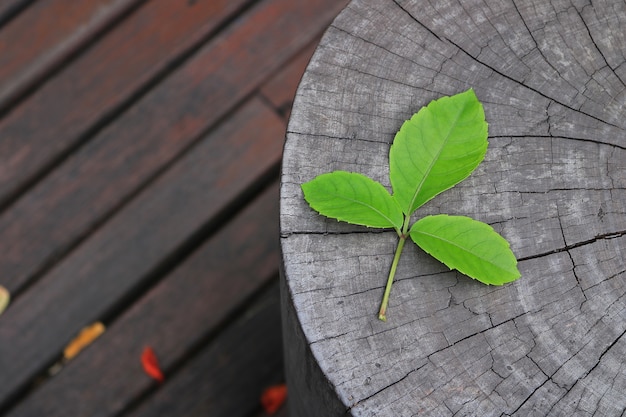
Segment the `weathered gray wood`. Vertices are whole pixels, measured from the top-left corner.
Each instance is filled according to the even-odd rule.
[[[281,237],[284,261],[284,298],[287,368],[293,417],[325,415],[382,416],[618,416],[626,414],[626,126],[626,3],[622,0],[353,0],[326,32],[300,84],[288,130],[284,156],[281,193]],[[402,122],[432,99],[462,91],[473,86],[485,109],[490,128],[490,144],[485,161],[469,179],[426,204],[421,213],[464,214],[491,224],[508,239],[519,261],[522,279],[502,287],[488,287],[449,270],[411,244],[405,247],[392,292],[387,324],[375,317],[397,240],[394,232],[379,232],[322,218],[307,207],[299,184],[334,168],[360,172],[388,185],[388,147]],[[330,392],[336,400],[323,399]]]

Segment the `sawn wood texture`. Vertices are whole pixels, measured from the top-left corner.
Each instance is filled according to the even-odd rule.
[[[288,129],[281,183],[281,241],[283,249],[286,346],[294,346],[297,354],[286,352],[293,415],[381,417],[436,416],[623,416],[626,411],[626,119],[626,3],[620,0],[587,1],[499,0],[352,0],[324,36],[300,85]],[[485,160],[466,181],[434,198],[420,210],[422,214],[444,213],[466,215],[490,224],[510,242],[523,277],[503,287],[487,286],[448,269],[412,244],[405,246],[392,291],[386,324],[378,320],[376,314],[398,238],[392,230],[380,232],[323,218],[306,205],[299,186],[317,175],[337,169],[361,172],[388,186],[388,149],[399,126],[428,101],[473,88],[485,107],[490,143]]]

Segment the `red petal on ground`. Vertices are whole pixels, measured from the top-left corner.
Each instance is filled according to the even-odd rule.
[[[160,368],[156,355],[151,347],[145,347],[142,353],[141,358],[141,362],[143,366],[145,372],[151,377],[159,382],[164,382],[164,375]]]
[[[271,415],[277,412],[284,403],[286,399],[287,395],[287,388],[286,384],[280,384],[274,386],[268,387],[263,393],[261,397],[261,403],[266,413]]]

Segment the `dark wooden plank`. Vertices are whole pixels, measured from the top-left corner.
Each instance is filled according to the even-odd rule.
[[[22,296],[17,298],[0,320],[0,339],[13,342],[0,344],[0,367],[3,371],[0,381],[0,405],[7,400],[61,352],[62,348],[80,328],[109,314],[165,263],[174,256],[200,229],[215,225],[210,222],[220,221],[220,215],[236,201],[258,180],[276,168],[282,151],[284,124],[274,112],[257,100],[253,100],[225,124],[211,134],[162,176],[33,286]]]
[[[53,0],[36,2],[24,12],[0,30],[0,111],[14,99],[59,65],[69,56],[119,17],[142,0],[101,0],[93,1]]]
[[[298,85],[306,67],[316,47],[319,42],[319,38],[317,38],[287,64],[284,69],[274,75],[264,84],[260,90],[260,94],[267,99],[281,116],[288,121],[296,90]]]
[[[626,144],[625,45],[626,4],[620,0],[587,3],[567,2],[475,0],[363,0],[351,2],[326,33],[299,87],[289,125],[283,161],[281,193],[281,244],[285,270],[286,366],[292,411],[297,417],[314,416],[567,416],[590,415],[623,416],[626,412],[626,366],[626,324],[624,317],[626,298]],[[467,180],[427,202],[416,215],[444,213],[469,216],[491,224],[510,242],[523,276],[517,281],[501,287],[487,286],[449,269],[412,244],[403,248],[385,324],[376,315],[398,238],[394,231],[377,233],[323,218],[305,204],[300,185],[320,174],[338,169],[361,172],[389,186],[389,146],[403,122],[434,98],[461,92],[472,87],[484,104],[491,142],[484,161]]]
[[[282,342],[280,328],[280,307],[278,285],[273,285],[261,299],[250,307],[241,319],[234,323],[221,334],[217,340],[205,348],[162,388],[149,398],[134,412],[127,415],[131,417],[148,417],[157,415],[198,417],[209,416],[222,416],[245,417],[260,409],[260,398],[264,388],[283,382],[282,351]]]
[[[286,402],[274,415],[273,413],[273,417],[287,417],[289,416],[288,411],[289,410],[288,406],[288,402]],[[264,412],[260,412],[260,413],[254,415],[254,417],[268,417],[268,414]]]
[[[147,3],[76,60],[67,68],[57,74],[26,100],[13,109],[0,123],[0,158],[3,162],[0,172],[0,205],[53,164],[55,160],[81,141],[88,130],[107,118],[118,107],[149,83],[151,79],[165,70],[191,47],[197,44],[243,4],[246,0],[220,0],[208,2],[193,2],[162,0],[155,0]],[[57,15],[50,15],[50,19],[54,20]]]
[[[48,176],[0,216],[0,240],[13,242],[10,247],[0,253],[0,275],[7,278],[3,284],[13,292],[18,291],[35,275],[39,274],[101,222],[108,213],[125,201],[132,192],[194,141],[197,136],[226,114],[288,60],[308,44],[338,9],[333,0],[318,0],[301,3],[284,0],[264,1],[217,39],[203,49],[179,71],[166,80]],[[9,176],[17,175],[17,166],[10,164],[6,171]],[[51,152],[54,144],[48,143],[40,151],[44,153]],[[20,135],[26,145],[31,142]],[[49,134],[37,130],[37,135]]]
[[[4,25],[36,0],[5,0],[0,3],[0,26]]]
[[[258,398],[263,387],[281,381],[282,363],[278,290],[275,284],[233,321],[233,314],[261,288],[276,279],[278,268],[278,187],[276,182],[256,200],[199,248],[184,262],[115,321],[99,339],[12,411],[8,416],[117,416],[139,398],[156,389],[146,409],[149,415],[186,416],[213,415],[246,416],[258,406]],[[158,387],[142,370],[139,358],[145,345],[154,348],[166,376],[166,384]],[[208,337],[211,341],[196,358],[189,360],[190,348],[198,349]],[[212,410],[209,414],[198,414],[203,410]],[[233,413],[216,412],[228,409]]]

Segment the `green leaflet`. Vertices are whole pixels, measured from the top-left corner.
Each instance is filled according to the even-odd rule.
[[[413,241],[425,251],[452,269],[456,269],[466,275],[487,284],[500,285],[514,280],[520,277],[520,273],[517,268],[517,261],[510,249],[507,241],[487,224],[462,216],[451,216],[443,215],[427,216],[416,222],[410,230],[410,235]]]
[[[306,200],[310,206],[324,216],[359,225],[380,228],[394,228],[398,230],[401,228],[404,218],[400,208],[387,190],[379,183],[361,174],[342,171],[323,174],[306,183],[302,184],[302,189]]]
[[[436,195],[467,178],[483,159],[487,148],[487,128],[483,108],[472,89],[463,93],[433,101],[404,123],[395,138],[390,150],[390,179],[394,195],[404,213],[408,215]]]

